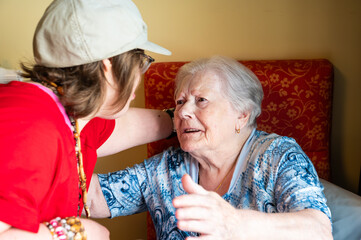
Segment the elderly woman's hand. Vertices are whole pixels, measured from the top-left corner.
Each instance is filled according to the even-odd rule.
[[[177,225],[180,230],[201,233],[201,237],[196,239],[231,239],[236,236],[239,236],[240,227],[241,223],[239,217],[239,213],[236,209],[214,192],[207,191],[199,185],[193,182],[189,175],[183,175],[182,182],[184,189],[190,194],[179,196],[173,200],[173,204],[176,209],[176,217],[178,221]],[[194,238],[186,238],[190,240]]]
[[[216,239],[278,239],[289,239],[290,237],[294,239],[332,239],[331,229],[331,225],[327,216],[319,210],[311,209],[306,209],[294,212],[285,213],[269,214],[252,210],[240,209],[236,209],[214,192],[207,191],[199,185],[193,182],[189,175],[184,175],[182,179],[183,187],[190,194],[179,196],[173,200],[173,204],[176,209],[177,227],[184,231],[198,232],[202,235],[198,238],[188,237],[187,240],[205,239],[209,240]]]

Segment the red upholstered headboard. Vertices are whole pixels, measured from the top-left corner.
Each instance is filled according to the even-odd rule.
[[[320,177],[329,180],[330,178],[330,142],[332,99],[333,77],[333,66],[328,60],[322,59],[314,59],[310,60],[265,60],[239,61],[253,71],[257,76],[261,82],[264,92],[264,98],[262,104],[262,113],[257,120],[258,129],[268,132],[274,132],[280,135],[292,137],[297,141],[314,164],[317,171]],[[178,69],[187,62],[164,62],[162,63],[153,63],[144,76],[145,98],[145,108],[162,109],[176,106],[173,99],[174,89],[174,83],[173,81]],[[148,144],[148,156],[151,156],[162,151],[169,146],[178,144],[177,139],[174,138],[169,140],[163,140]],[[148,228],[148,240],[155,239],[154,229]]]

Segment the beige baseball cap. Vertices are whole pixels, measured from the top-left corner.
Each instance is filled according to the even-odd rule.
[[[138,48],[165,55],[171,55],[171,52],[160,46],[148,41],[147,36],[147,27],[136,5],[130,0],[55,0],[50,5],[39,22],[34,35],[33,44],[34,57],[37,64],[48,67],[67,67],[85,64],[105,59]]]

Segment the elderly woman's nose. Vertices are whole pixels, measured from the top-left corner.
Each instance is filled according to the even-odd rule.
[[[178,112],[180,118],[192,118],[192,117],[194,113],[194,106],[190,103],[192,102],[187,102],[185,103],[181,106],[181,107]]]

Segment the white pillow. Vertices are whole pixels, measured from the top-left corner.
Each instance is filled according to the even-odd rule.
[[[333,230],[333,236],[335,240],[361,240],[361,197],[353,193],[335,185],[321,178],[320,180],[324,187],[324,191],[327,201],[327,203],[331,211],[332,216]]]

